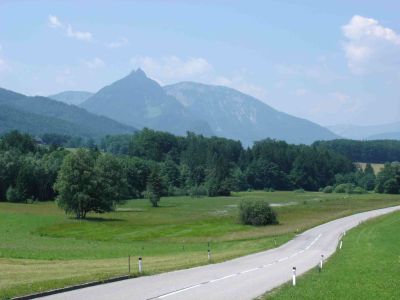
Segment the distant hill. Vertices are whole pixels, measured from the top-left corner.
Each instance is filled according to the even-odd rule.
[[[239,139],[246,144],[250,144],[254,141],[267,138],[267,137],[286,141],[292,143],[302,143],[309,144],[317,140],[328,140],[337,138],[339,137],[327,129],[319,125],[304,119],[298,118],[276,110],[257,99],[233,89],[221,86],[215,86],[202,84],[191,82],[184,82],[164,87],[168,94],[175,97],[180,103],[194,115],[207,121],[213,131],[219,136],[235,139]]]
[[[391,123],[378,125],[363,126],[347,124],[344,124],[328,126],[326,127],[335,133],[343,137],[351,139],[368,139],[372,140],[377,139],[399,139],[400,127],[400,122]]]
[[[367,139],[372,140],[385,140],[389,139],[396,140],[400,140],[400,131],[396,132],[388,132],[372,135],[367,138]]]
[[[0,133],[15,129],[37,135],[45,133],[55,133],[86,137],[98,138],[108,134],[115,134],[132,133],[136,130],[128,125],[124,125],[105,117],[100,117],[74,105],[70,105],[44,97],[30,97],[0,88]]]
[[[103,88],[84,102],[81,106],[89,111],[99,115],[106,116],[123,123],[139,128],[147,127],[152,129],[166,131],[183,136],[188,130],[208,136],[213,134],[207,122],[190,113],[186,108],[173,97],[166,94],[164,90],[156,81],[149,79],[143,71],[139,69],[132,72],[127,76]]]
[[[53,95],[47,97],[61,102],[63,102],[68,104],[79,105],[81,104],[94,94],[89,92],[83,91],[66,91]]]

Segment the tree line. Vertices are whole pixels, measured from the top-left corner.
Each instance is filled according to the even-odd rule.
[[[336,140],[315,142],[313,145],[318,147],[322,147],[334,151],[343,155],[355,162],[380,163],[392,162],[400,160],[400,140],[365,140],[361,141],[344,139],[338,139]]]
[[[132,135],[114,135],[105,137],[97,144],[93,142],[83,148],[66,150],[58,144],[40,145],[31,136],[14,131],[0,138],[0,199],[16,202],[43,201],[57,198],[58,204],[67,211],[75,213],[79,217],[85,217],[88,211],[104,212],[113,209],[116,203],[125,199],[147,197],[157,207],[160,197],[169,195],[214,196],[229,196],[232,191],[257,190],[287,190],[302,189],[312,191],[322,190],[327,187],[335,188],[339,185],[346,184],[368,190],[376,189],[377,192],[400,192],[396,187],[400,182],[400,169],[397,164],[388,164],[376,177],[370,165],[364,170],[356,168],[350,159],[326,147],[315,144],[310,146],[302,145],[292,145],[285,142],[268,139],[257,142],[250,148],[244,148],[239,141],[216,137],[210,138],[190,133],[183,137],[148,129],[144,129]],[[59,140],[55,135],[52,140]]]

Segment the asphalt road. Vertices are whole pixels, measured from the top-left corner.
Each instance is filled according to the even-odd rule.
[[[165,299],[169,300],[182,299],[205,299],[209,300],[216,299],[252,299],[290,280],[292,275],[292,268],[296,266],[299,275],[318,265],[322,255],[327,258],[334,253],[338,245],[342,233],[356,226],[361,222],[374,217],[395,211],[400,210],[400,206],[396,206],[357,214],[329,222],[309,230],[299,235],[292,240],[278,248],[242,257],[221,263],[188,269],[132,279],[90,287],[42,298],[43,299],[83,299],[87,300],[94,299],[114,300],[133,299]],[[347,246],[344,242],[343,249]]]

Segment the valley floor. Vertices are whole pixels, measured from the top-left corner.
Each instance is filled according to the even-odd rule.
[[[229,197],[205,198],[175,197],[162,198],[160,208],[152,208],[146,200],[131,200],[119,207],[116,212],[100,215],[90,215],[88,220],[79,221],[64,215],[53,203],[22,204],[0,203],[0,294],[0,298],[5,299],[15,296],[118,275],[125,275],[128,271],[128,255],[132,257],[132,275],[137,275],[137,256],[143,256],[144,274],[152,274],[172,270],[207,264],[207,249],[210,242],[213,261],[218,262],[275,247],[288,241],[298,232],[328,221],[358,212],[400,204],[400,196],[375,194],[355,195],[312,193],[278,192],[241,192]],[[279,216],[280,225],[261,227],[244,226],[237,222],[237,207],[242,199],[265,199],[272,203]]]

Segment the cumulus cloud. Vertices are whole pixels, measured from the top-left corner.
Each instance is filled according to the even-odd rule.
[[[67,36],[73,38],[84,41],[91,41],[93,37],[92,33],[86,31],[82,31],[74,30],[71,24],[65,24],[60,21],[58,17],[53,15],[49,15],[48,20],[48,26],[54,29],[59,29],[65,32]]]
[[[131,59],[130,63],[135,67],[141,68],[152,77],[156,78],[161,81],[180,80],[186,80],[190,77],[201,76],[206,74],[213,70],[212,66],[206,59],[202,58],[194,58],[182,59],[176,56],[170,56],[159,59],[154,58],[146,56],[136,56]]]
[[[124,46],[128,44],[129,42],[129,40],[125,37],[120,37],[120,38],[114,41],[107,44],[106,45],[107,47],[112,48],[119,48]]]
[[[91,60],[89,60],[85,61],[85,65],[89,68],[93,69],[97,68],[102,67],[105,65],[105,62],[101,59],[97,57],[96,57]]]
[[[344,44],[344,49],[348,64],[351,71],[356,74],[361,74],[377,72],[383,72],[398,69],[400,61],[399,57],[400,51],[400,35],[393,30],[383,26],[376,20],[370,18],[354,15],[348,23],[342,27],[342,32],[347,41]]]

